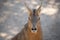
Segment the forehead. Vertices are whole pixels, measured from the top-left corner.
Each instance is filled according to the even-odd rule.
[[[33,18],[37,18],[39,16],[35,15],[38,13],[36,13],[36,9],[33,9],[32,14],[31,18],[32,17]]]
[[[38,14],[36,9],[33,9],[32,12],[31,16],[34,17],[38,17],[38,15],[36,14]]]
[[[33,8],[32,13],[30,17],[33,18],[30,20],[34,23],[38,21],[37,20],[39,16],[35,15],[38,13],[36,13],[36,9],[34,9]]]
[[[33,16],[35,16],[36,13],[36,9],[33,9],[33,14],[32,12]]]

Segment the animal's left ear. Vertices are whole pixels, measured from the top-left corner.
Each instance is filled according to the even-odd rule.
[[[41,10],[42,3],[37,10],[38,16],[40,14]]]

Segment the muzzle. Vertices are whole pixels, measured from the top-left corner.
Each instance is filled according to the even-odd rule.
[[[33,27],[31,29],[32,32],[37,32],[37,27],[33,25]]]

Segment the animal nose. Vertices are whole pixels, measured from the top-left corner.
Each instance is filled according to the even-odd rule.
[[[34,33],[37,32],[37,28],[35,27],[33,27],[31,31]]]
[[[32,27],[32,30],[37,30],[36,24],[34,23]]]
[[[32,28],[32,30],[37,30],[37,28]]]

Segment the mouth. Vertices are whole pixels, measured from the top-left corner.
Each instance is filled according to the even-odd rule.
[[[32,31],[33,32],[37,32],[37,28],[32,28],[31,32]]]

